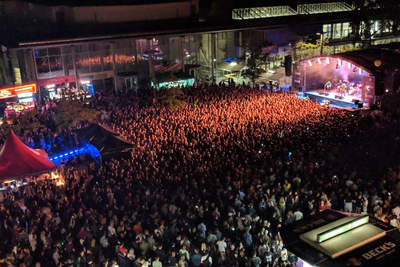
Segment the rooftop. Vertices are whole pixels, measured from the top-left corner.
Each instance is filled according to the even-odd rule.
[[[59,5],[68,6],[94,6],[115,5],[131,5],[154,4],[162,3],[179,2],[186,2],[189,0],[23,0],[21,1],[51,6],[61,6]]]

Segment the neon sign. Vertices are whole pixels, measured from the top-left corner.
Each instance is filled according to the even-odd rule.
[[[0,88],[0,99],[3,99],[12,97],[17,96],[21,94],[28,93],[32,93],[32,94],[37,92],[37,84],[35,83],[29,83],[27,84],[20,85],[16,86],[12,86],[3,88]]]

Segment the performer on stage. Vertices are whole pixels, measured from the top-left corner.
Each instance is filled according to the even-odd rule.
[[[327,81],[324,86],[324,90],[326,93],[327,90],[331,90],[332,86],[332,82],[331,81]]]
[[[343,97],[344,97],[347,91],[347,86],[345,82],[342,82],[342,83],[338,85],[337,90],[339,94]]]

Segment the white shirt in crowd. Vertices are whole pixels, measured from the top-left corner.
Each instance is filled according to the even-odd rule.
[[[295,220],[298,221],[302,219],[303,217],[303,213],[300,211],[298,210],[294,212]]]
[[[215,244],[217,244],[219,252],[225,253],[225,250],[227,246],[227,244],[224,240],[220,240]]]

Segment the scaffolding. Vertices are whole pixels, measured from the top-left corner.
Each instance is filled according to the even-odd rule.
[[[243,8],[232,9],[232,19],[237,20],[259,19],[266,18],[281,17],[299,15],[319,14],[337,12],[342,12],[353,11],[355,7],[345,2],[340,1],[340,2],[317,3],[309,4],[301,4],[297,5],[297,11],[288,5],[276,6],[263,7]]]

